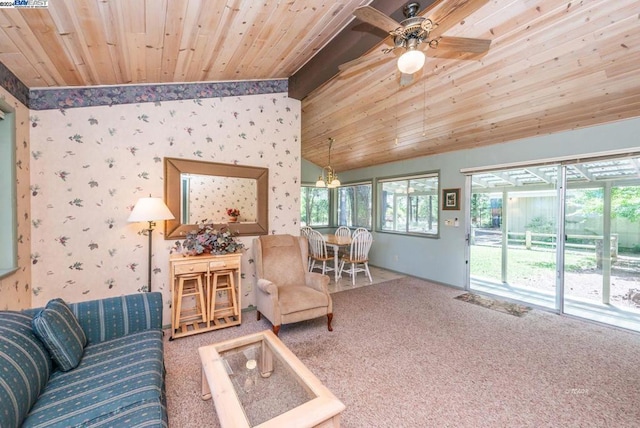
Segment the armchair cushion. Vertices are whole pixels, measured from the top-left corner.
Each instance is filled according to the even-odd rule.
[[[33,329],[36,334],[42,341],[54,360],[62,371],[68,371],[78,366],[83,354],[87,339],[76,318],[67,305],[62,299],[54,299],[49,301],[45,308],[36,314],[32,321]]]
[[[262,264],[263,274],[261,277],[276,282],[279,287],[304,284],[306,270],[303,265],[299,247],[298,238],[291,235],[269,235],[260,237],[262,248],[262,258],[270,262]]]
[[[303,285],[301,286],[288,286],[279,288],[279,305],[281,314],[285,315],[314,308],[327,307],[329,306],[329,298],[326,294],[318,292],[318,290]]]

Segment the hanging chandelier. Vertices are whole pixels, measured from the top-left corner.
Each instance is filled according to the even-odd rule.
[[[334,139],[329,137],[329,150],[328,165],[323,168],[321,174],[318,179],[316,183],[316,187],[322,188],[326,187],[331,188],[335,188],[340,186],[341,184],[338,178],[337,174],[331,165],[331,160],[330,162],[331,154],[331,150]]]

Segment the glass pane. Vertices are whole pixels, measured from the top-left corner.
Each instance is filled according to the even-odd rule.
[[[438,180],[432,177],[430,178],[413,179],[409,181],[408,188],[408,201],[409,207],[408,218],[409,216],[408,231],[413,232],[438,234]]]
[[[355,225],[353,220],[354,214],[355,197],[354,196],[355,192],[355,188],[352,186],[346,186],[338,189],[338,225],[342,225],[351,227]]]
[[[396,232],[434,234],[438,234],[438,176],[427,176],[408,179],[400,179],[396,181],[385,181],[380,184],[381,216],[381,229]]]
[[[502,244],[503,238],[501,229],[502,209],[502,193],[489,192],[478,186],[473,182],[471,201],[471,261],[470,266],[472,282],[472,288],[479,283],[491,283],[500,284],[502,280]]]
[[[360,185],[356,186],[355,196],[356,206],[356,220],[353,226],[358,227],[365,227],[369,229],[371,228],[372,211],[372,184],[367,184],[365,185]]]
[[[565,313],[636,330],[640,330],[640,225],[640,181],[637,176],[638,159],[614,159],[603,161],[595,161],[566,167],[568,176],[565,226],[566,230],[564,283],[565,297]]]
[[[338,225],[352,227],[362,227],[371,228],[372,208],[371,196],[372,188],[372,184],[357,184],[359,185],[345,186],[338,188]]]
[[[492,171],[472,176],[471,214],[470,261],[471,289],[482,291],[552,308],[556,308],[556,274],[557,192],[555,182],[557,178],[557,167],[531,168],[501,171]]]
[[[381,230],[406,232],[406,213],[408,181],[404,180],[403,181],[383,182],[381,186]]]
[[[301,226],[328,226],[329,222],[329,189],[325,188],[319,188],[307,186],[303,186],[301,189]]]

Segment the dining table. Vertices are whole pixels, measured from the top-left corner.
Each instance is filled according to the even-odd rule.
[[[334,253],[334,274],[336,284],[339,278],[339,251],[340,247],[346,247],[350,246],[351,242],[351,236],[340,236],[333,234],[322,234],[323,238],[327,246],[331,247]]]

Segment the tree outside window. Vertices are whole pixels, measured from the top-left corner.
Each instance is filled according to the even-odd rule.
[[[301,186],[301,226],[321,227],[325,227],[329,226],[329,188],[318,188],[311,186]]]
[[[365,184],[356,184],[343,186],[337,189],[338,201],[338,207],[337,211],[338,215],[338,226],[363,227],[370,229],[372,222],[372,186],[370,182]]]

